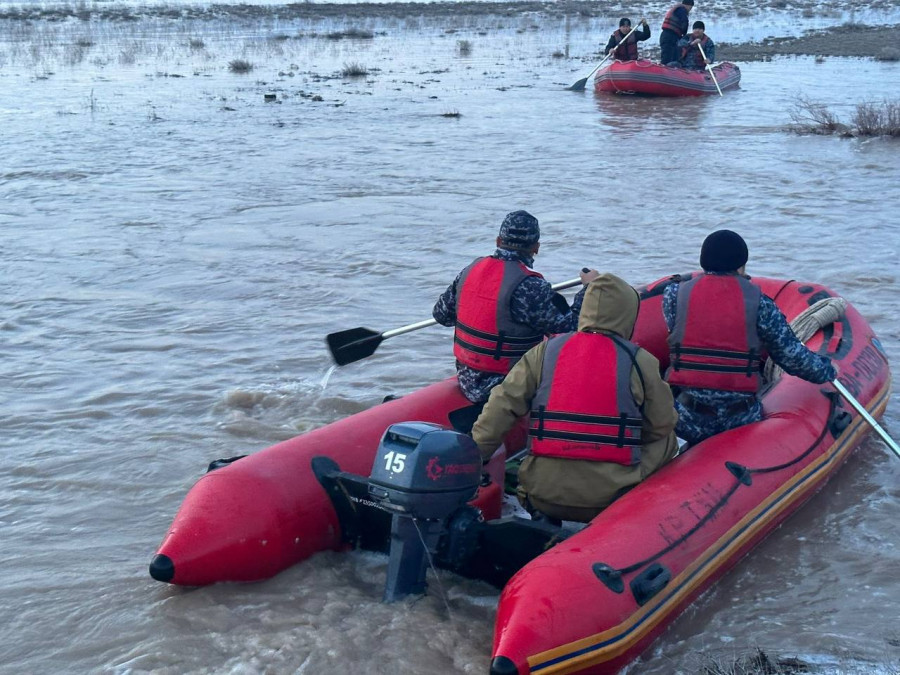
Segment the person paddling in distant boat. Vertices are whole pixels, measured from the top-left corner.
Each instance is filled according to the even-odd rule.
[[[520,210],[508,214],[503,221],[496,242],[497,250],[490,256],[479,258],[462,270],[433,306],[433,317],[440,325],[455,326],[454,349],[459,387],[465,398],[476,404],[487,401],[491,389],[500,383],[515,363],[532,347],[543,341],[545,335],[574,331],[577,325],[583,290],[576,295],[571,308],[565,298],[552,290],[551,284],[531,268],[540,248],[540,230],[538,220],[528,212]]]
[[[680,54],[677,45],[678,41],[688,33],[689,23],[689,14],[694,5],[694,0],[683,0],[669,9],[664,19],[659,41],[661,50],[660,61],[663,65],[669,65],[679,60]]]
[[[633,61],[638,59],[638,42],[648,40],[652,35],[646,19],[641,19],[640,24],[642,28],[631,33],[631,20],[626,17],[620,20],[618,29],[611,34],[605,49],[605,54],[615,51],[613,58],[620,61]]]
[[[680,51],[679,65],[684,68],[689,69],[701,70],[715,62],[715,45],[712,39],[705,34],[705,24],[701,21],[695,21],[692,26],[692,33],[680,39],[677,44]]]

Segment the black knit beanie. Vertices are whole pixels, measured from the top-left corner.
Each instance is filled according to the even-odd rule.
[[[748,260],[748,248],[742,237],[733,231],[727,230],[718,230],[707,236],[702,245],[700,257],[700,264],[704,271],[711,272],[732,272],[745,265]]]

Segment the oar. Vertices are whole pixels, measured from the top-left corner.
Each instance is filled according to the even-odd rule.
[[[587,77],[579,80],[566,89],[570,91],[582,91],[585,89],[585,85],[587,81],[606,61],[610,56],[614,54],[618,47],[620,45],[626,41],[637,28],[637,25],[641,25],[639,21],[623,39],[619,41],[618,45],[611,50],[591,72]]]
[[[710,75],[717,89],[720,96],[724,96],[712,69],[712,64],[706,63],[706,68]],[[704,60],[707,61],[705,53],[700,42],[698,42],[697,45]]]
[[[838,391],[865,420],[878,434],[895,454],[900,458],[900,448],[898,445],[869,413],[853,396],[838,379],[833,379],[832,383]]]
[[[326,339],[329,350],[336,364],[342,366],[362,359],[372,355],[383,340],[438,324],[436,320],[429,319],[380,333],[364,327],[358,327],[334,333],[327,335]],[[581,284],[581,279],[577,278],[551,286],[554,291],[562,290]]]

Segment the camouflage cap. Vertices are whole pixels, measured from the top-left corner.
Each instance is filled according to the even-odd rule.
[[[503,246],[512,249],[528,250],[540,240],[540,230],[538,220],[527,211],[519,210],[507,214],[503,221],[499,233],[499,237]]]

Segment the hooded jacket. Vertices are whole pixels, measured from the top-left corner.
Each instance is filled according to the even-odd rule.
[[[632,366],[630,374],[630,388],[636,402],[643,406],[641,463],[631,466],[605,462],[528,455],[519,469],[519,499],[553,517],[570,520],[588,521],[619,496],[655,471],[676,454],[677,446],[674,430],[677,419],[671,390],[659,374],[659,361],[646,350],[638,349],[635,357],[643,377]],[[490,457],[519,418],[528,414],[542,378],[542,368],[546,346],[545,342],[531,349],[512,369],[501,384],[494,388],[484,409],[473,427],[472,434],[485,460]],[[611,274],[603,274],[587,286],[579,318],[578,330],[611,334],[630,340],[636,322],[640,303],[638,293],[623,280]]]

